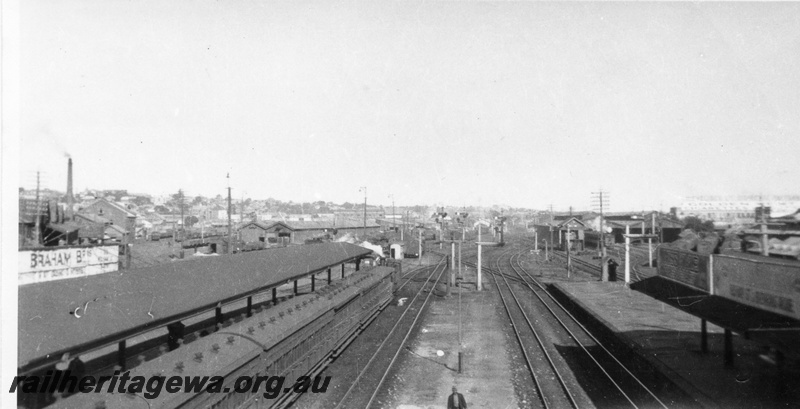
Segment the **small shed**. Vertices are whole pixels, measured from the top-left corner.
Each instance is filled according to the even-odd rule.
[[[574,217],[570,218],[570,219],[560,223],[557,227],[559,234],[559,247],[563,250],[567,250],[567,242],[571,250],[576,250],[580,251],[585,249],[585,237],[584,233],[586,229],[585,224],[580,220]]]
[[[402,260],[404,257],[404,244],[402,243],[394,243],[390,245],[389,257],[393,259]]]

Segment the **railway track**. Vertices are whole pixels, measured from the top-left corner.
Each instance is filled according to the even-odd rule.
[[[667,407],[657,395],[615,355],[550,294],[542,283],[521,266],[519,253],[508,255],[514,251],[509,250],[495,260],[497,269],[501,270],[501,259],[506,258],[506,270],[510,269],[524,284],[515,288],[506,280],[502,286],[495,277],[497,287],[515,331],[521,348],[530,358],[527,363],[533,376],[541,407],[582,407],[593,406],[594,401],[608,407]],[[591,379],[591,387],[580,388],[568,366],[555,345],[570,345],[581,350],[581,357],[574,358],[586,363],[580,366],[585,373],[580,374],[584,380]],[[602,402],[588,397],[595,395],[602,390]],[[536,327],[528,317],[530,313],[536,314]]]
[[[494,283],[511,324],[527,368],[533,381],[535,391],[543,408],[560,408],[569,407],[576,408],[580,407],[574,396],[578,394],[571,389],[563,374],[536,327],[532,322],[522,303],[526,300],[521,300],[506,277],[501,274],[496,275],[492,275]],[[502,255],[495,260],[496,270],[501,271],[500,260]]]
[[[420,318],[445,271],[445,260],[443,257],[431,270],[425,281],[411,300],[395,324],[358,374],[349,388],[336,406],[337,409],[343,408],[370,407],[377,403],[377,398],[382,386]],[[411,271],[403,277],[407,280],[402,284],[404,286],[420,273],[430,268],[423,267]],[[370,397],[363,393],[353,393],[357,391],[372,391]],[[427,291],[425,298],[420,296]]]
[[[653,276],[653,274],[643,271],[640,266],[647,263],[649,256],[649,249],[631,245],[630,249],[631,253],[631,282],[637,282]],[[572,257],[571,261],[574,269],[588,273],[595,276],[600,277],[602,273],[600,265],[592,263],[577,257]],[[617,280],[624,280],[623,274],[624,268],[625,251],[624,246],[616,244],[608,248],[608,256],[619,261],[620,264],[617,270]],[[567,256],[566,252],[558,250],[551,250],[550,253],[564,263],[567,264]],[[532,243],[532,240],[525,238],[524,241]]]
[[[492,275],[504,275],[507,279],[515,281],[521,280],[517,277],[505,275],[501,272],[487,266],[482,266],[482,272]],[[477,268],[477,262],[466,261],[462,260],[462,264],[469,267]],[[449,257],[449,255],[441,253],[434,251],[430,251],[434,254],[439,255],[443,257]]]

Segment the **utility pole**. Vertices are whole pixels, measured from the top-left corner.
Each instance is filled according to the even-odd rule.
[[[228,186],[227,188],[228,192],[228,207],[227,211],[228,219],[228,227],[227,231],[228,237],[228,254],[232,254],[233,250],[232,232],[231,217],[232,213],[231,202],[231,190],[229,177],[229,173],[227,174]]]
[[[395,211],[395,207],[394,194],[390,194],[389,196],[392,200],[392,210],[393,232],[394,233],[396,234],[397,230],[396,228]]]
[[[451,288],[455,286],[456,264],[455,241],[451,241],[450,274],[450,279],[447,288],[447,296],[449,297],[451,293]]]
[[[571,236],[570,225],[568,221],[567,226],[566,244],[567,262],[567,277],[570,278],[571,274],[572,267],[571,254]]]
[[[768,229],[766,215],[766,208],[762,201],[761,206],[760,221],[761,242],[762,256],[769,256],[769,252]],[[38,197],[38,186],[37,188],[37,199]]]
[[[41,245],[40,222],[40,213],[41,215],[40,207],[40,173],[41,172],[37,171],[36,182],[36,197],[34,226],[34,239],[36,247]]]
[[[604,236],[605,232],[604,217],[604,210],[608,205],[608,193],[601,190],[598,192],[592,192],[593,206],[599,207],[600,213],[600,223],[599,227],[600,233],[601,266],[601,281],[609,281],[609,276]]]
[[[183,259],[184,255],[183,242],[186,238],[185,229],[185,222],[184,207],[185,209],[184,201],[184,197],[183,193],[181,189],[179,189],[179,203],[181,215],[181,231],[180,235],[181,241],[181,248],[179,252],[180,258]],[[126,252],[128,249],[126,245]]]
[[[649,261],[649,267],[653,268],[653,255],[652,238],[648,238]],[[655,237],[655,212],[654,210],[651,214],[651,235]]]
[[[403,235],[404,235],[404,231],[409,227],[409,212],[407,209],[402,230],[401,231],[401,240],[404,240]],[[411,231],[410,228],[409,231]]]
[[[626,225],[625,242],[625,283],[627,286],[630,282],[630,241],[631,243],[630,236],[630,225]]]
[[[184,197],[183,193],[181,189],[179,189],[179,204],[181,215],[181,239],[185,238],[185,223],[184,206],[185,208],[184,201]]]
[[[366,228],[367,212],[367,187],[361,187],[359,190],[360,192],[363,188],[363,191],[365,196],[364,201],[364,238],[363,238],[366,242],[367,232]]]

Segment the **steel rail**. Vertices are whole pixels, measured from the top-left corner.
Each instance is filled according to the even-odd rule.
[[[392,367],[396,361],[406,342],[413,330],[423,311],[435,289],[435,287],[447,269],[444,267],[437,277],[437,278],[419,309],[416,315],[393,357],[389,363],[377,385],[366,406],[368,408],[369,408],[379,392],[381,387]],[[434,271],[431,276],[435,273],[435,268]]]
[[[424,284],[420,288],[415,295],[389,332],[359,373],[353,382],[339,402],[335,407],[337,409],[342,408],[344,403],[358,384],[370,366],[375,360],[383,348],[408,312],[413,304],[417,299],[436,272],[444,261],[443,257],[436,265]],[[424,308],[435,287],[445,270],[443,268],[434,282],[432,287],[428,295],[420,308],[405,337],[398,348],[397,352],[387,368],[381,381],[382,382],[395,360],[407,338]],[[380,383],[375,389],[376,393],[380,386]],[[375,395],[374,393],[369,403],[371,403]]]
[[[524,280],[529,288],[551,313],[573,339],[587,354],[598,367],[602,371],[621,393],[634,407],[638,407],[628,395],[623,391],[621,387],[598,361],[594,355],[584,346],[562,320],[541,296],[539,292],[544,292],[559,308],[615,362],[652,397],[664,408],[668,408],[661,400],[612,353],[583,325],[560,303],[547,291],[545,287],[524,268],[519,261],[519,253],[516,257],[517,266],[515,267],[512,261],[514,255],[509,261],[515,272]],[[530,281],[534,283],[541,291],[536,291],[520,273],[520,271],[526,275]]]
[[[544,343],[531,322],[508,281],[505,276],[501,275],[511,295],[534,336],[558,381],[565,393],[573,408],[579,407],[568,387],[566,382],[546,348]],[[545,408],[551,407],[544,391],[534,370],[524,343],[521,337],[520,331],[512,316],[511,311],[500,287],[497,279],[493,274],[493,278],[510,321],[515,332],[516,337],[525,358],[538,392],[541,401]],[[500,270],[500,259],[513,250],[508,250],[499,256],[495,261],[497,269]]]
[[[406,281],[402,283],[399,287],[394,290],[393,293],[397,293],[406,285],[419,274],[425,270],[429,269],[437,266],[425,266],[419,267],[408,272],[400,278],[402,279],[406,279]]]
[[[482,271],[492,275],[499,274],[505,276],[505,277],[514,281],[520,281],[520,279],[516,277],[509,276],[497,271],[494,268],[482,266]],[[462,261],[463,264],[470,267],[477,268],[477,263],[466,261]],[[449,257],[448,255],[434,251],[430,252],[444,257]]]

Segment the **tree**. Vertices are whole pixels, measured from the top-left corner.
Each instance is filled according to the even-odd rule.
[[[186,216],[184,220],[184,226],[187,227],[191,227],[195,224],[199,222],[199,220],[196,216],[192,215],[188,216]]]
[[[690,229],[698,233],[703,232],[714,232],[714,222],[709,220],[705,221],[701,220],[699,217],[693,216],[688,216],[684,218],[684,229]]]
[[[132,202],[138,206],[146,205],[148,204],[152,204],[152,202],[150,198],[145,196],[137,196],[133,198]]]
[[[165,206],[161,205],[158,205],[154,207],[154,209],[155,211],[160,214],[167,214],[171,213],[171,209]]]
[[[179,189],[178,193],[171,195],[171,198],[166,204],[174,208],[180,213],[182,209],[185,213],[189,207],[185,199],[183,192]]]

